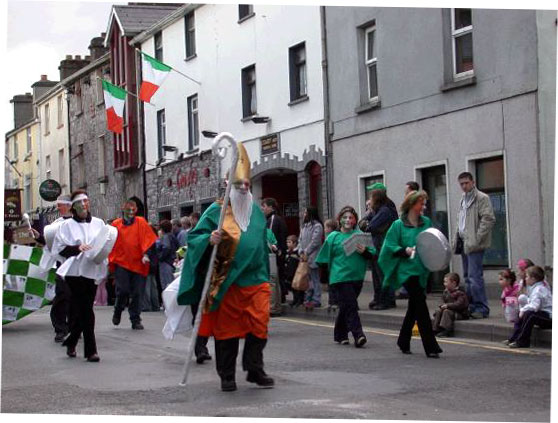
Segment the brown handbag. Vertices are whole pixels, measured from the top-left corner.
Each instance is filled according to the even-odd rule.
[[[309,287],[309,265],[307,261],[303,261],[301,260],[298,265],[292,282],[292,289],[300,291],[306,291]]]

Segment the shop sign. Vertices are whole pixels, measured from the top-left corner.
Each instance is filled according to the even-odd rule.
[[[5,209],[4,220],[7,221],[17,221],[22,220],[21,207],[21,189],[5,189],[5,193],[4,197],[5,204],[4,211]]]
[[[48,180],[43,181],[39,187],[39,193],[42,199],[46,201],[54,201],[60,196],[62,191],[59,183],[55,180],[51,179],[46,179]]]
[[[260,139],[261,143],[261,155],[264,155],[276,153],[279,151],[279,139],[278,134],[272,134],[274,135],[267,136]]]
[[[178,189],[184,188],[189,186],[192,185],[196,185],[198,181],[198,173],[196,169],[193,169],[183,174],[179,168],[177,171],[177,180],[176,184]]]

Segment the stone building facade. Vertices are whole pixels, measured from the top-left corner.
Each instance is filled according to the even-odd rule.
[[[148,219],[150,223],[157,223],[163,219],[170,219],[188,215],[195,211],[201,213],[219,196],[220,186],[220,178],[218,178],[218,164],[214,159],[210,150],[196,156],[185,158],[170,162],[146,172],[147,202],[149,212]]]

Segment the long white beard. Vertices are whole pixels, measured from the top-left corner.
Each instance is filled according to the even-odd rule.
[[[240,228],[242,232],[246,232],[249,225],[252,212],[253,199],[251,191],[244,195],[238,192],[233,185],[230,194],[230,199],[232,210],[235,220]]]

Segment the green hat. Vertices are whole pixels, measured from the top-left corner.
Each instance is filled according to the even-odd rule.
[[[387,189],[385,185],[383,183],[377,182],[370,186],[367,187],[371,190],[375,190],[380,189],[386,191],[387,191]]]

